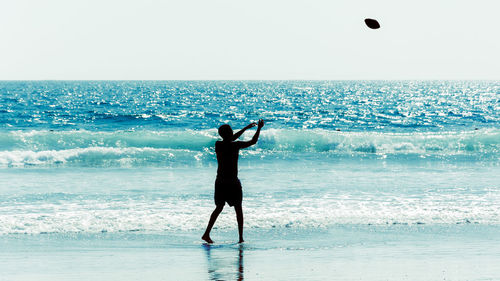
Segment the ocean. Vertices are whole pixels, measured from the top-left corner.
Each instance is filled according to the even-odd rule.
[[[148,275],[150,279],[223,280],[239,279],[262,280],[328,280],[331,274],[354,280],[500,280],[500,191],[500,82],[496,81],[1,81],[0,86],[0,263],[1,280],[77,280],[83,277],[95,280],[137,280]],[[240,152],[239,176],[242,182],[246,242],[238,246],[235,213],[227,205],[210,235],[216,242],[214,246],[203,245],[200,239],[214,206],[213,193],[217,164],[213,143],[218,139],[217,128],[227,122],[235,131],[261,118],[265,121],[258,144]],[[254,136],[251,128],[240,139],[247,140]],[[188,273],[180,269],[192,263],[196,266]]]

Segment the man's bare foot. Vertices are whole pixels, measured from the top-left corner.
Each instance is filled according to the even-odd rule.
[[[204,235],[200,238],[203,238],[201,239],[207,242],[207,243],[212,244],[213,242],[213,241],[210,237],[209,235]]]

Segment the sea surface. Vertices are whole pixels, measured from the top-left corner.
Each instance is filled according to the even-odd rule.
[[[182,249],[183,245],[195,253],[213,207],[213,188],[217,165],[214,149],[218,126],[227,123],[237,130],[262,118],[265,122],[258,144],[240,152],[239,176],[243,184],[246,248],[251,253],[282,251],[289,252],[321,250],[324,257],[339,248],[363,251],[369,248],[383,256],[387,251],[397,255],[408,251],[416,261],[423,252],[437,260],[443,255],[451,259],[460,257],[459,248],[469,249],[459,264],[482,257],[483,264],[500,262],[500,231],[500,81],[1,81],[0,86],[0,247],[5,252],[0,258],[0,270],[11,268],[9,277],[17,276],[10,257],[32,251],[43,253],[67,247],[113,248],[123,244],[128,247]],[[232,208],[226,207],[212,233],[212,238],[233,250],[237,238],[236,221]],[[229,279],[210,258],[218,248],[207,251],[209,279]],[[484,280],[500,279],[500,269],[473,267],[482,270]],[[479,277],[456,272],[455,279]],[[255,129],[250,129],[240,139],[250,139]],[[32,273],[26,279],[37,276],[37,267],[31,267]],[[390,276],[382,274],[379,278],[391,280]],[[433,247],[439,254],[433,256]]]

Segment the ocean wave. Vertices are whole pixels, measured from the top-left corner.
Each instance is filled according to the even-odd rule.
[[[333,152],[342,154],[363,153],[394,154],[436,154],[443,155],[500,153],[500,130],[496,129],[457,132],[393,133],[361,132],[346,132],[322,130],[270,130],[263,134],[261,145],[265,148],[273,150],[293,151]]]
[[[188,164],[194,161],[200,161],[208,157],[211,154],[205,154],[201,152],[178,149],[135,148],[133,147],[126,148],[106,147],[90,147],[88,148],[79,148],[63,150],[33,151],[6,151],[0,152],[0,166],[20,166],[49,165],[56,165],[114,167],[145,166],[151,165],[162,166],[172,165],[175,161],[178,165],[183,163]]]
[[[96,166],[138,166],[187,164],[211,162],[215,161],[213,145],[218,138],[216,129],[195,131],[191,130],[175,131],[119,131],[115,132],[91,131],[22,131],[0,132],[0,166],[6,167],[32,165],[73,165]],[[393,133],[359,132],[345,132],[317,129],[267,129],[262,132],[258,145],[242,152],[243,157],[260,156],[276,156],[281,158],[304,153],[315,154],[319,157],[326,155],[349,155],[354,156],[373,155],[402,157],[410,155],[447,157],[461,155],[492,159],[500,159],[500,129],[487,129],[457,132]],[[246,135],[247,139],[252,133]]]

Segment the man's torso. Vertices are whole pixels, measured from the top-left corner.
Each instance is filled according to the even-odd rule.
[[[218,165],[217,174],[217,178],[223,180],[227,179],[228,180],[237,179],[238,173],[238,156],[240,147],[239,142],[231,142],[217,141],[215,145],[215,149],[217,157]]]

